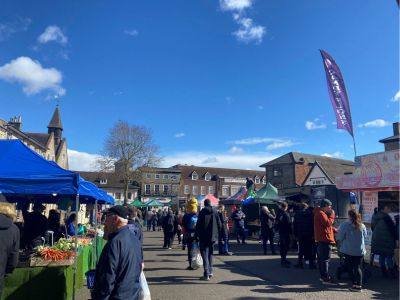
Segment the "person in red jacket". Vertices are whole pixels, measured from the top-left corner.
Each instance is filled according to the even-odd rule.
[[[334,233],[336,231],[333,225],[335,218],[335,213],[332,207],[332,203],[327,199],[323,199],[320,204],[320,207],[316,207],[314,210],[314,237],[317,244],[318,261],[320,274],[320,279],[322,282],[327,284],[332,283],[332,279],[329,274],[329,265],[332,247],[335,244]]]

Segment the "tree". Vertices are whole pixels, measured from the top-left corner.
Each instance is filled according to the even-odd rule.
[[[136,171],[142,167],[154,167],[161,161],[158,154],[159,150],[158,146],[153,141],[152,132],[146,127],[131,125],[126,121],[120,120],[111,128],[104,144],[104,155],[98,161],[99,166],[102,171],[106,171],[115,170],[115,176],[123,182],[124,190],[124,203],[127,203],[129,184],[140,181],[140,173]]]

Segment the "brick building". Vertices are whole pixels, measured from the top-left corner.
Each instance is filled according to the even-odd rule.
[[[185,200],[189,195],[198,196],[204,196],[210,193],[221,200],[225,199],[235,194],[240,188],[246,186],[246,177],[252,178],[256,185],[256,188],[261,188],[266,182],[266,178],[264,172],[260,171],[233,169],[204,167],[188,165],[176,165],[172,167],[181,171],[181,178],[178,199]]]
[[[344,174],[351,174],[354,170],[354,162],[352,161],[333,158],[296,152],[290,152],[260,166],[265,168],[265,174],[268,182],[278,188],[280,196],[283,196],[290,200],[299,202],[305,200],[318,200],[322,198],[327,198],[331,200],[335,210],[339,211],[340,215],[345,215],[349,198],[349,193],[345,193],[337,189],[335,183],[335,177]]]
[[[140,194],[142,201],[147,202],[155,199],[167,202],[171,200],[177,199],[180,184],[181,176],[181,170],[173,168],[140,168],[141,178],[141,184],[140,182],[141,189]]]

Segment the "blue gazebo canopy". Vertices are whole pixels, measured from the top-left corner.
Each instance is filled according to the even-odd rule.
[[[78,193],[82,203],[92,202],[98,200],[108,203],[113,204],[114,202],[112,198],[92,183],[80,178],[79,174],[63,169],[54,162],[48,161],[18,140],[0,140],[0,193],[4,195],[8,201],[12,201],[19,202],[28,199],[46,203],[56,203],[60,199],[74,199]]]

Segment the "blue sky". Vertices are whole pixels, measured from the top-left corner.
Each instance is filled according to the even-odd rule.
[[[391,123],[399,119],[399,12],[395,1],[357,0],[317,1],[265,0],[131,1],[33,1],[5,0],[0,13],[0,84],[2,108],[0,118],[7,120],[14,115],[23,115],[23,130],[43,133],[59,100],[65,136],[68,142],[71,168],[90,169],[95,156],[102,152],[103,142],[111,126],[119,119],[151,128],[164,158],[164,166],[179,163],[240,168],[255,168],[266,161],[290,151],[332,155],[340,158],[353,159],[352,138],[346,133],[336,130],[335,119],[329,99],[322,62],[318,49],[323,49],[332,55],[341,68],[349,96],[356,138],[358,154],[383,151],[383,146],[376,141],[392,134]]]

